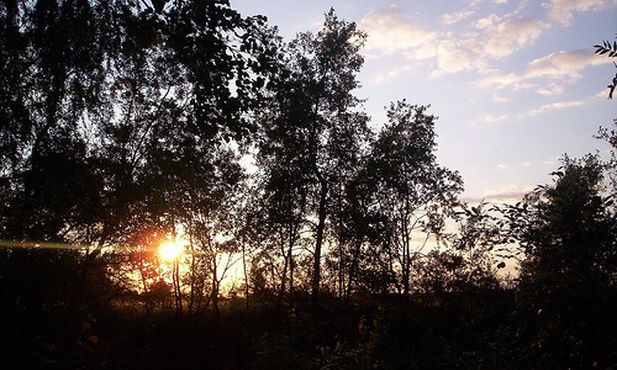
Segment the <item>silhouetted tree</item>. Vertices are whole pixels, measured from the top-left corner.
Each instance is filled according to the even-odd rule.
[[[0,81],[0,154],[2,197],[2,237],[22,240],[50,240],[76,242],[95,246],[93,258],[104,246],[123,243],[142,230],[159,226],[173,229],[178,213],[187,211],[190,206],[177,189],[210,185],[212,151],[223,141],[249,142],[254,128],[246,113],[256,106],[258,93],[263,83],[262,72],[269,64],[264,36],[269,34],[263,17],[243,18],[223,0],[166,2],[130,2],[111,0],[41,0],[32,2],[11,1],[0,4],[0,38],[3,72]]]
[[[420,260],[417,268],[421,286],[429,290],[447,292],[467,292],[479,289],[493,289],[498,288],[499,284],[496,274],[497,269],[506,267],[505,259],[513,257],[502,228],[503,221],[500,217],[499,210],[485,202],[482,202],[474,207],[464,203],[457,206],[451,221],[456,223],[456,230],[451,233],[442,232],[438,237],[441,250],[433,250],[424,258]]]
[[[427,107],[412,105],[403,100],[392,104],[388,111],[389,122],[381,131],[372,146],[366,169],[368,178],[374,183],[374,201],[377,212],[383,219],[382,243],[378,247],[384,251],[388,259],[385,263],[397,278],[395,283],[398,290],[406,296],[410,294],[410,282],[413,263],[432,236],[439,234],[444,227],[445,217],[456,203],[457,194],[462,191],[462,180],[458,174],[438,165],[435,154],[436,146],[434,128],[435,117],[426,113]]]
[[[564,159],[562,167],[555,173],[555,185],[538,187],[535,191],[527,195],[522,203],[512,207],[506,214],[510,220],[514,236],[524,249],[526,257],[521,266],[519,314],[522,321],[519,336],[521,355],[525,365],[549,367],[579,367],[602,366],[614,363],[614,356],[617,343],[615,336],[615,301],[617,297],[615,289],[615,263],[617,254],[612,197],[603,196],[603,167],[597,157],[590,155],[581,160]]]
[[[291,255],[290,250],[302,229],[307,228],[312,231],[314,240],[313,255],[312,297],[316,303],[321,281],[321,262],[328,218],[332,211],[335,191],[345,180],[346,175],[357,161],[360,146],[367,132],[366,116],[356,110],[361,101],[352,95],[352,91],[359,86],[355,76],[364,61],[359,54],[365,35],[357,29],[355,24],[339,20],[332,8],[326,16],[323,28],[317,34],[309,33],[301,34],[289,44],[287,65],[272,83],[274,101],[271,115],[264,124],[264,139],[260,145],[259,161],[266,169],[266,197],[277,203],[277,210],[270,208],[270,214],[287,219],[283,236],[287,250],[284,255],[288,260]]]
[[[6,224],[3,236],[17,239],[52,240],[71,239],[77,231],[100,220],[100,178],[94,174],[93,163],[87,156],[89,135],[85,110],[97,106],[100,101],[100,85],[103,73],[102,61],[105,45],[96,43],[102,32],[102,20],[98,16],[101,8],[85,0],[63,2],[51,1],[24,2],[20,1],[3,2],[0,6],[0,45],[2,56],[2,76],[0,80],[0,157],[3,191],[8,202],[3,208],[2,217]]]
[[[244,177],[241,166],[237,162],[237,155],[227,148],[220,148],[212,153],[213,157],[210,161],[213,167],[208,173],[209,183],[204,186],[192,186],[188,185],[186,189],[180,189],[185,195],[188,206],[178,220],[189,240],[189,257],[191,269],[187,277],[187,283],[190,287],[190,302],[189,309],[197,313],[203,312],[210,303],[217,315],[219,310],[218,301],[221,283],[237,260],[241,241],[239,235],[242,230],[241,223],[244,219],[242,197],[244,193],[242,189]],[[207,300],[202,304],[202,297],[207,295]]]

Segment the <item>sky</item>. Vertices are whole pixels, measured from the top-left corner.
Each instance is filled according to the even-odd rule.
[[[564,154],[574,158],[598,151],[608,157],[609,145],[594,137],[600,126],[610,128],[617,115],[617,100],[608,100],[608,85],[617,70],[610,57],[595,55],[593,46],[605,40],[615,41],[617,32],[617,0],[409,0],[391,1],[311,0],[230,0],[231,6],[245,16],[266,15],[270,25],[276,25],[281,35],[289,42],[300,32],[317,32],[323,23],[325,13],[333,7],[340,18],[357,24],[369,36],[362,52],[366,62],[358,78],[363,86],[354,93],[365,100],[364,109],[372,117],[371,124],[377,130],[385,121],[385,107],[393,101],[404,99],[414,104],[431,106],[427,112],[438,117],[436,124],[439,164],[460,173],[465,183],[464,199],[471,201],[513,202],[540,184],[552,183],[550,173],[557,170]]]

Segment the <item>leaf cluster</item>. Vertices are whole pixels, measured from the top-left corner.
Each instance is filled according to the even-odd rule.
[[[598,44],[594,45],[595,50],[595,54],[603,55],[607,55],[608,57],[613,58],[617,57],[617,41],[613,41],[613,43],[607,40],[603,40],[602,44]],[[612,78],[612,83],[608,85],[609,91],[608,98],[611,100],[615,89],[617,85],[617,73],[613,79]],[[617,63],[613,62],[613,63],[617,68]]]

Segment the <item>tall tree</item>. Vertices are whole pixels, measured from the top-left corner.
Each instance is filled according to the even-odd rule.
[[[334,205],[333,196],[357,161],[361,146],[368,132],[366,124],[368,118],[357,109],[362,102],[351,93],[359,86],[356,76],[364,61],[359,52],[366,36],[357,29],[356,25],[339,19],[332,8],[326,15],[323,28],[316,34],[310,33],[301,34],[289,44],[289,60],[285,61],[287,66],[273,83],[275,107],[274,114],[264,125],[264,140],[260,146],[260,154],[263,163],[268,163],[267,171],[271,193],[286,197],[296,203],[291,207],[302,212],[302,199],[306,196],[306,208],[304,214],[297,214],[309,225],[314,237],[313,258],[313,273],[311,285],[311,293],[315,304],[320,290],[322,257],[328,217]],[[281,206],[290,207],[291,203],[287,201]]]
[[[190,207],[180,215],[178,221],[184,230],[189,240],[191,270],[187,276],[190,289],[189,312],[201,313],[210,303],[217,316],[219,311],[218,301],[221,283],[237,260],[237,254],[239,250],[239,234],[242,229],[240,223],[243,218],[241,198],[244,194],[241,188],[243,184],[243,175],[241,167],[237,162],[237,156],[228,148],[223,147],[212,153],[213,158],[209,161],[214,166],[209,172],[210,183],[206,186],[188,186],[180,191],[189,196],[186,203],[190,203]],[[201,302],[203,294],[208,296],[205,304]]]
[[[105,46],[97,43],[102,26],[98,14],[101,8],[85,0],[66,1],[62,2],[41,0],[34,2],[11,1],[0,4],[0,41],[3,64],[0,82],[0,160],[3,191],[9,199],[2,216],[6,223],[5,236],[18,239],[59,240],[84,224],[90,224],[100,216],[98,194],[101,183],[92,172],[92,162],[87,158],[89,141],[85,110],[98,104],[103,69],[101,65]]]
[[[440,233],[445,223],[445,218],[456,203],[457,196],[462,190],[462,181],[457,172],[451,171],[439,165],[435,156],[436,144],[434,128],[436,118],[426,113],[427,107],[413,105],[404,100],[392,103],[387,112],[389,123],[385,125],[372,145],[366,169],[368,178],[374,183],[375,207],[384,220],[384,232],[381,245],[389,259],[386,263],[397,278],[395,285],[407,297],[410,292],[410,281],[413,263],[430,238]]]

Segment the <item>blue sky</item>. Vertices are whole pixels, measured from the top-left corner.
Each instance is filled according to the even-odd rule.
[[[364,50],[365,64],[359,78],[363,86],[355,95],[369,100],[364,105],[376,128],[385,121],[384,107],[392,101],[404,98],[415,104],[431,104],[430,113],[437,116],[438,156],[440,164],[460,172],[465,182],[464,198],[497,201],[513,201],[539,184],[550,182],[550,173],[559,167],[558,159],[565,153],[574,158],[597,150],[607,154],[608,145],[592,137],[600,126],[609,127],[617,116],[617,100],[607,100],[607,86],[616,71],[610,58],[593,54],[593,45],[605,40],[613,41],[617,32],[617,0],[545,0],[533,1],[493,0],[412,0],[403,1],[297,0],[231,0],[231,6],[246,16],[260,14],[267,16],[270,24],[278,26],[281,34],[289,41],[299,32],[317,31],[323,22],[325,12],[334,7],[339,17],[358,24],[369,36]]]

